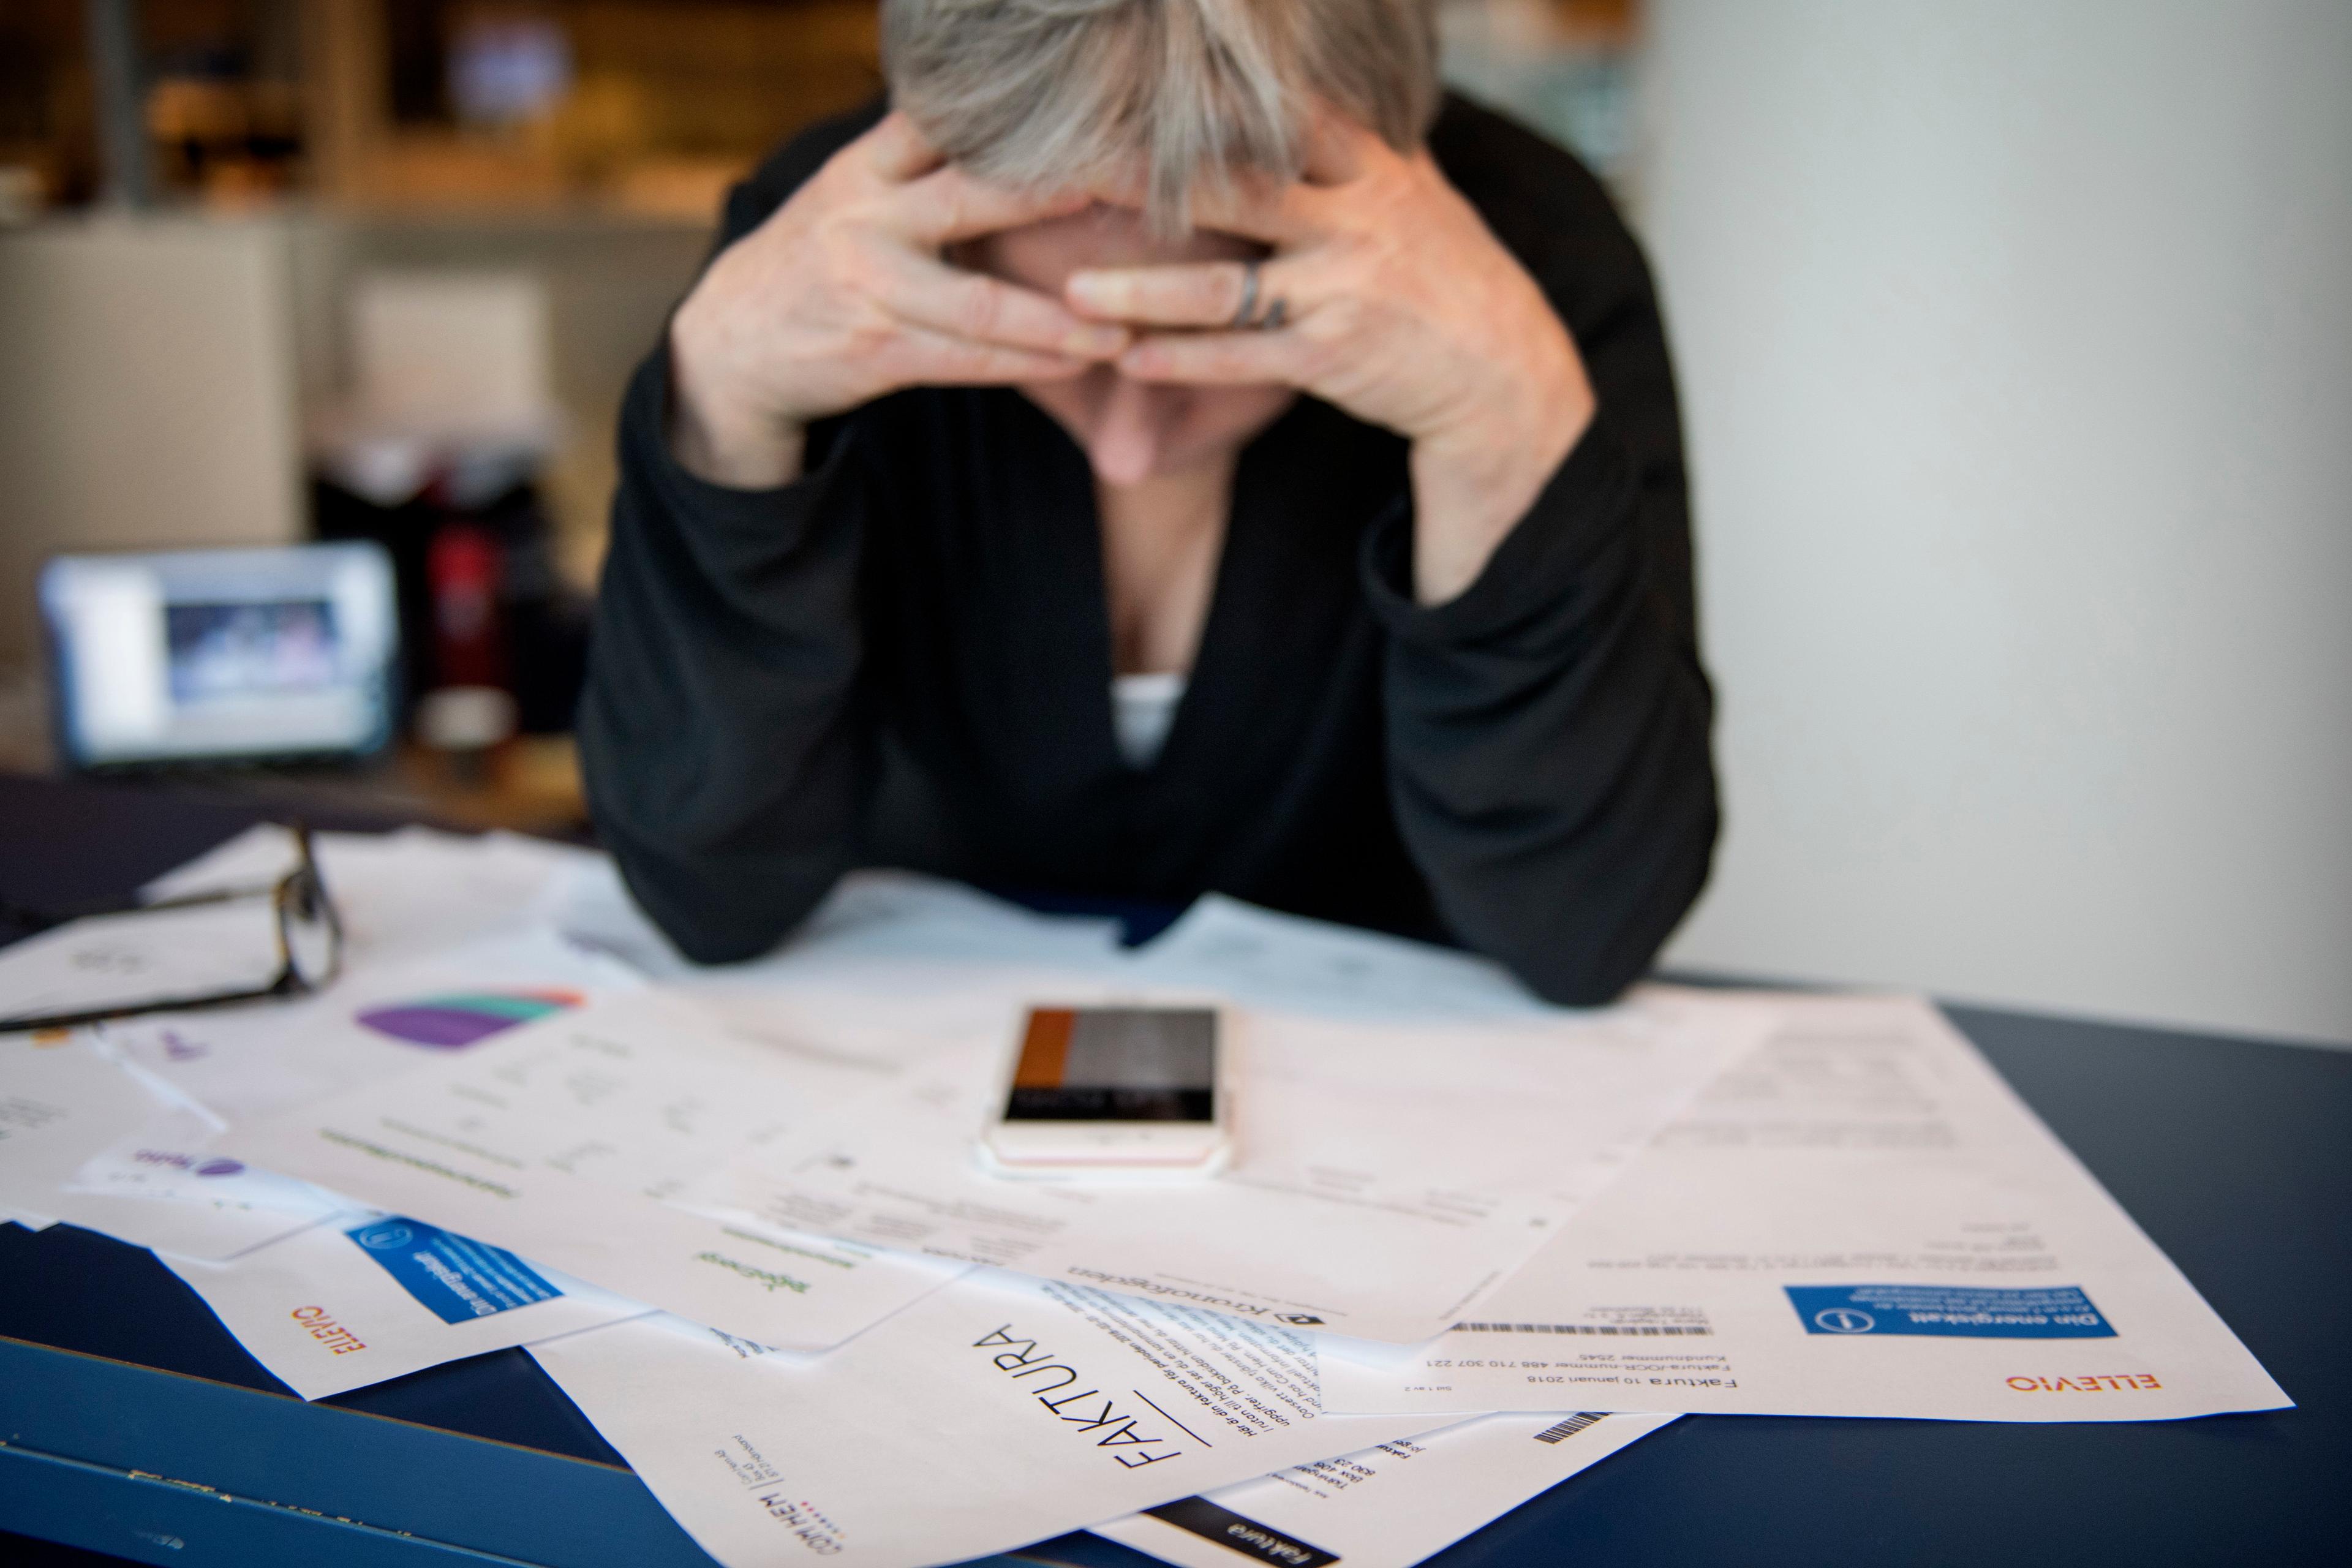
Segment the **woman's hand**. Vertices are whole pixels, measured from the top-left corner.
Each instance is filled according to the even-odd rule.
[[[998,384],[1072,376],[1118,354],[1131,339],[1124,328],[1085,321],[1051,297],[949,265],[942,248],[979,235],[1065,215],[1088,204],[1084,193],[1045,198],[1000,190],[947,166],[902,113],[894,113],[836,154],[761,226],[718,256],[673,319],[669,337],[674,400],[670,445],[687,468],[713,482],[757,489],[798,477],[806,425],[911,384]]]
[[[1066,300],[1082,314],[1146,329],[1117,361],[1120,371],[1140,380],[1202,384],[1282,382],[1410,438],[1417,517],[1414,555],[1415,596],[1425,605],[1450,600],[1469,585],[1591,423],[1596,399],[1571,339],[1536,284],[1423,152],[1407,158],[1360,126],[1328,115],[1318,124],[1303,182],[1198,205],[1194,221],[1265,242],[1274,252],[1261,266],[1256,315],[1283,300],[1285,322],[1274,331],[1233,328],[1245,291],[1245,265],[1227,262],[1077,271],[1067,280]]]

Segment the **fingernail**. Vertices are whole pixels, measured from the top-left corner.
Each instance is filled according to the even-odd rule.
[[[1081,270],[1070,274],[1066,286],[1066,292],[1072,302],[1087,309],[1101,310],[1115,309],[1118,302],[1118,280],[1114,274],[1099,271]]]

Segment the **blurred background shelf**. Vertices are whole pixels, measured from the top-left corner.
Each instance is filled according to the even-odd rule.
[[[496,214],[573,206],[704,224],[727,182],[803,124],[866,101],[880,89],[875,0],[13,0],[0,14],[0,167],[14,169],[12,190],[35,205],[82,205],[108,191],[233,209],[299,194],[380,211]],[[1449,76],[1479,95],[1506,104],[1613,172],[1631,157],[1626,67],[1638,33],[1638,0],[1444,0],[1440,12]],[[128,110],[145,132],[144,178],[106,166],[109,106]],[[102,42],[111,18],[130,48],[111,62]],[[121,100],[110,99],[109,70],[128,75]]]
[[[610,438],[624,385],[705,256],[725,189],[796,129],[880,92],[875,0],[11,0],[0,8],[0,763],[37,766],[47,756],[33,672],[42,659],[32,582],[54,553],[373,537],[399,562],[410,696],[468,676],[442,668],[429,557],[453,521],[491,538],[508,641],[495,681],[514,686],[526,733],[566,728],[614,476]],[[1628,63],[1635,38],[1635,0],[1450,0],[1442,16],[1454,78],[1556,132],[1630,188]]]

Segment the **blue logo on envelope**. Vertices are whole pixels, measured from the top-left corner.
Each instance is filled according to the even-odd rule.
[[[513,1254],[410,1218],[394,1216],[368,1223],[345,1233],[416,1300],[447,1323],[464,1322],[554,1298],[562,1294]]]
[[[1783,1287],[1809,1335],[1914,1335],[2042,1339],[2116,1337],[2116,1332],[2077,1286],[2020,1289],[1913,1285]]]

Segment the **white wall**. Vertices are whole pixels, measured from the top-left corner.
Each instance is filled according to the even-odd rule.
[[[1699,508],[1703,616],[1720,692],[1729,823],[1713,889],[1670,954],[1686,966],[1896,985],[2085,1014],[2352,1042],[2352,5],[2340,0],[1653,0],[1643,205],[1684,374]]]

